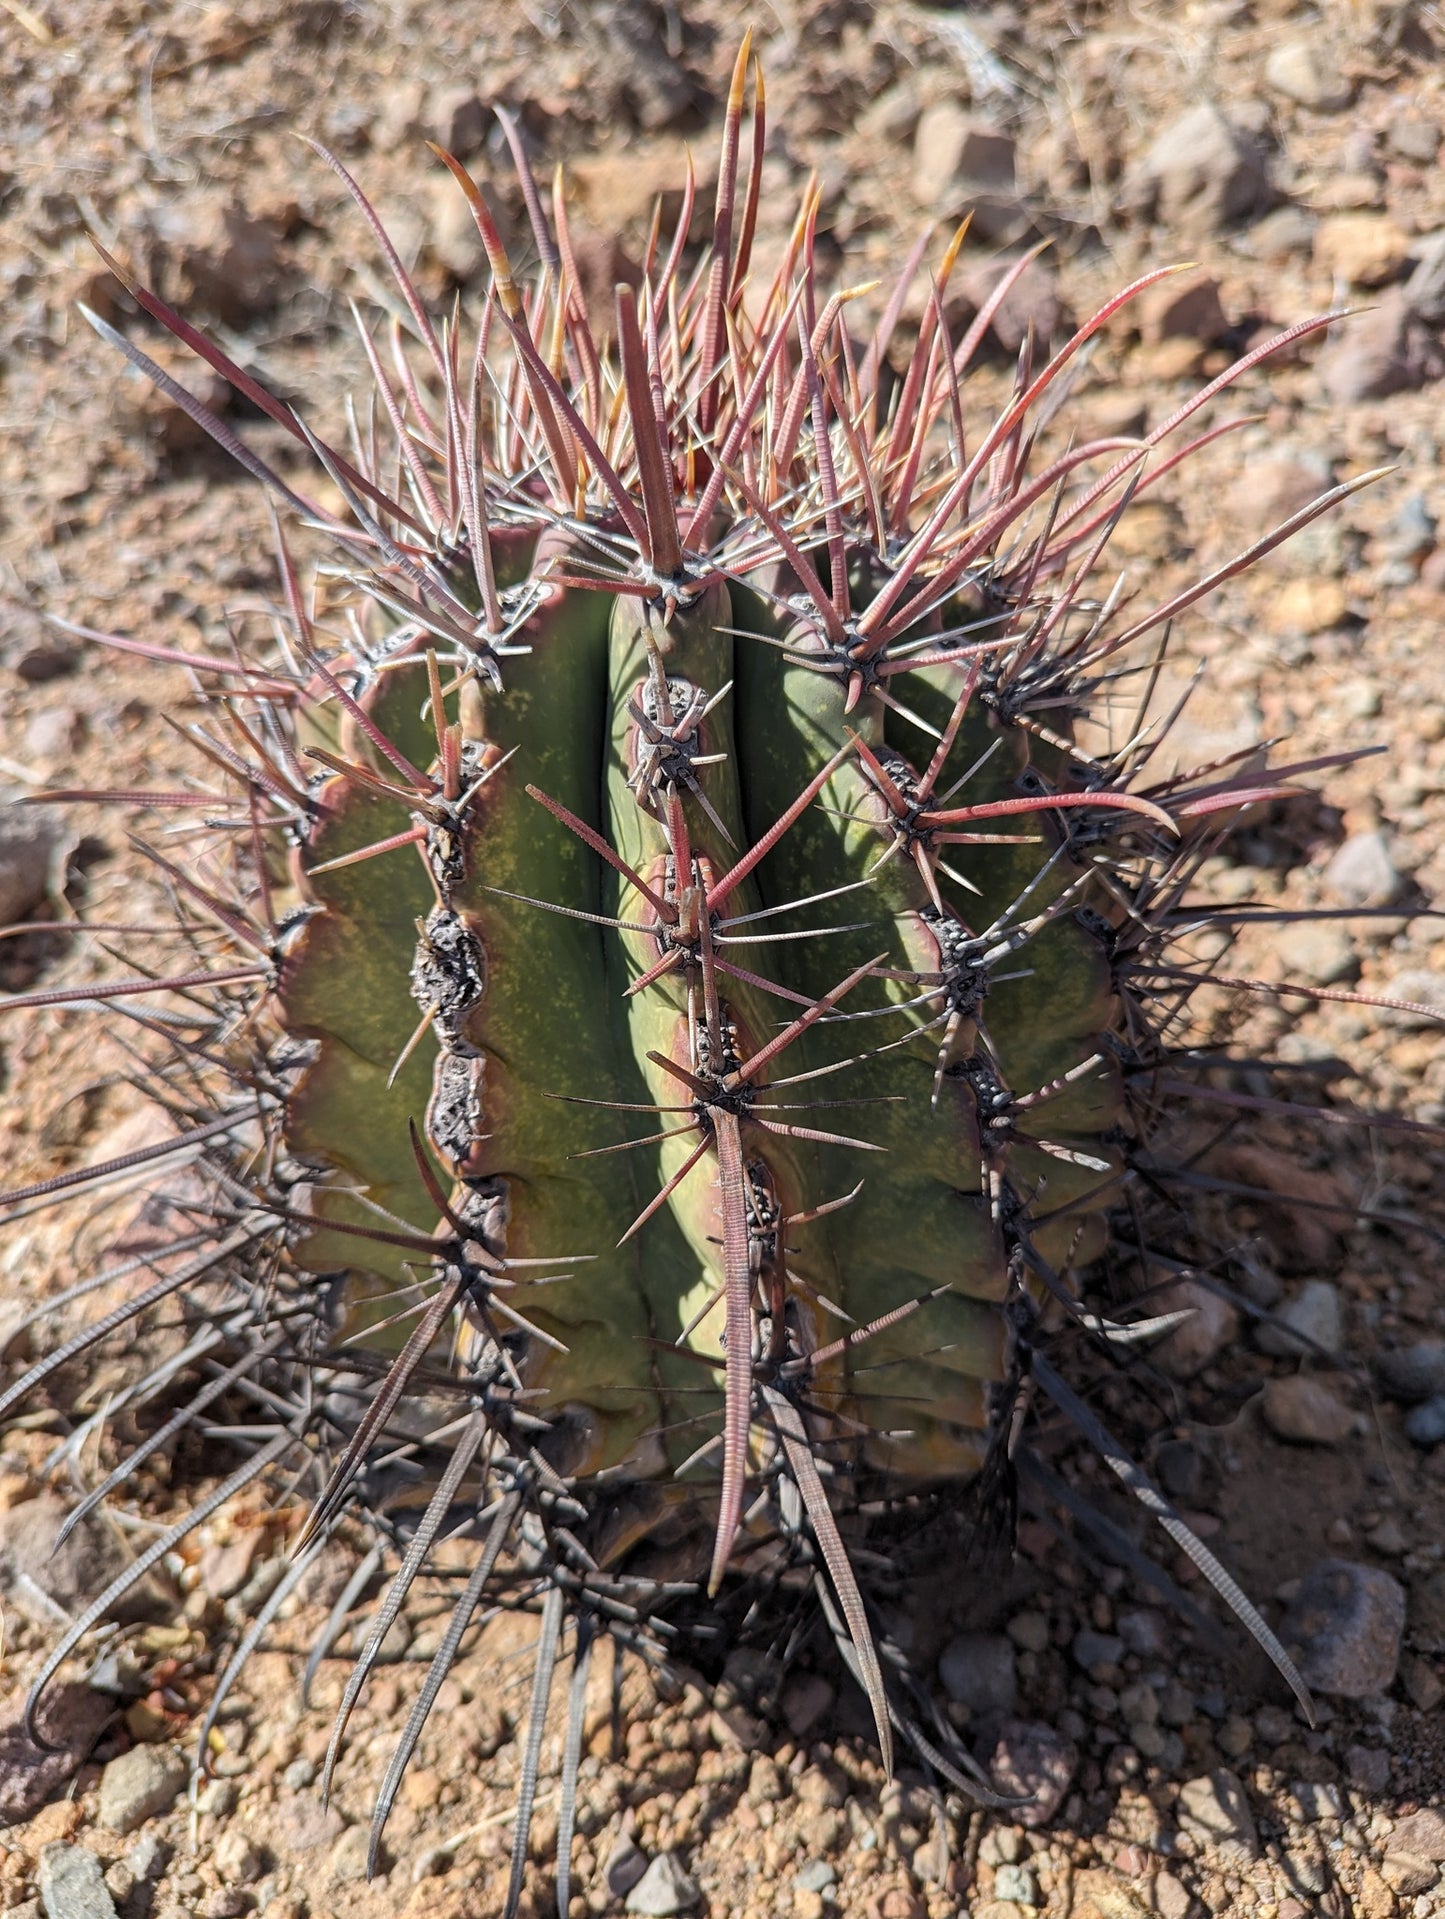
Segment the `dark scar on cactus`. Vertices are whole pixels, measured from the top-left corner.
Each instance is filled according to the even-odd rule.
[[[620,286],[601,341],[583,304],[561,173],[548,197],[504,113],[537,272],[519,278],[484,190],[445,152],[491,270],[476,337],[431,313],[358,183],[320,146],[378,246],[400,298],[388,341],[352,306],[377,401],[374,434],[335,447],[104,250],[101,257],[147,315],[296,442],[331,512],[109,322],[94,328],[335,552],[311,603],[273,508],[281,592],[264,639],[237,627],[227,658],[55,621],[87,641],[194,675],[207,721],[181,730],[207,772],[140,790],[69,788],[35,798],[157,811],[177,830],[143,854],[174,916],[40,930],[76,944],[65,984],[10,995],[0,1012],[124,1021],[130,1061],[171,1128],[163,1139],[0,1195],[10,1217],[144,1180],[170,1239],[84,1279],[41,1309],[57,1338],[0,1396],[0,1413],[67,1388],[69,1367],[136,1324],[203,1342],[188,1368],[140,1357],[132,1395],[157,1421],[130,1449],[94,1414],[106,1464],[69,1517],[72,1530],[198,1421],[224,1452],[213,1486],[65,1629],[28,1697],[27,1728],[68,1656],[150,1570],[241,1492],[265,1493],[291,1518],[291,1563],[225,1659],[200,1737],[327,1545],[368,1538],[308,1657],[302,1699],[357,1604],[384,1579],[329,1736],[324,1793],[387,1635],[421,1580],[449,1580],[449,1613],[374,1801],[367,1869],[446,1679],[483,1622],[509,1608],[539,1619],[504,1914],[520,1904],[556,1670],[570,1654],[558,1790],[556,1900],[566,1914],[590,1660],[600,1639],[650,1664],[748,1632],[780,1595],[809,1593],[828,1640],[866,1698],[886,1771],[898,1750],[981,1805],[1008,1805],[884,1628],[875,1545],[899,1514],[976,1511],[963,1575],[990,1531],[1007,1545],[1021,1485],[1096,1530],[1112,1524],[1030,1450],[1028,1421],[1041,1404],[1071,1424],[1193,1563],[1310,1710],[1298,1673],[1264,1619],[1073,1386],[1068,1341],[1114,1356],[1173,1329],[1176,1313],[1107,1317],[1088,1304],[1086,1275],[1110,1247],[1166,1271],[1145,1230],[1147,1201],[1253,1189],[1156,1152],[1161,1116],[1212,1102],[1224,1119],[1305,1108],[1207,1083],[1186,1022],[1198,986],[1437,1013],[1364,993],[1237,977],[1189,951],[1189,936],[1270,914],[1190,903],[1199,868],[1235,824],[1357,753],[1262,769],[1243,754],[1161,777],[1153,760],[1179,711],[1152,714],[1171,622],[1375,476],[1340,485],[1158,605],[1099,574],[1124,511],[1243,419],[1190,423],[1236,381],[1342,316],[1325,313],[1252,348],[1145,435],[1041,447],[1071,362],[1169,266],[1116,293],[1048,358],[1027,338],[1001,411],[975,421],[966,384],[994,315],[1038,249],[1013,262],[958,342],[943,298],[968,222],[947,239],[911,343],[897,338],[932,235],[921,235],[864,339],[873,285],[825,290],[817,261],[820,188],[810,185],[772,274],[755,263],[767,112],[749,38],[733,66],[710,241],[692,248],[693,175],[667,248],[655,220],[638,289]],[[1132,1546],[1130,1563],[1200,1624],[1201,1609]],[[1387,1115],[1320,1107],[1322,1122],[1431,1130]],[[71,1308],[119,1284],[128,1296],[72,1331]]]

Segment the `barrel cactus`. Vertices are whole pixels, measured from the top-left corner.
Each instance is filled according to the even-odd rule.
[[[757,1579],[811,1578],[890,1754],[899,1733],[940,1773],[988,1793],[944,1721],[925,1731],[886,1662],[851,1551],[871,1510],[956,1487],[1006,1462],[1030,1390],[1084,1421],[1114,1467],[1226,1588],[1227,1579],[1046,1360],[1039,1329],[1088,1322],[1080,1290],[1152,1127],[1171,1019],[1187,982],[1167,971],[1169,914],[1233,814],[1291,789],[1242,761],[1160,776],[1148,698],[1107,744],[1100,704],[1175,616],[1350,489],[1339,488],[1167,603],[1139,608],[1104,573],[1109,534],[1140,493],[1223,426],[1189,424],[1230,381],[1308,325],[1248,354],[1145,437],[1037,444],[1083,346],[1166,268],[1122,291],[1046,360],[1028,340],[1003,411],[975,418],[967,375],[1020,262],[959,340],[943,298],[964,234],[945,246],[901,368],[889,356],[917,262],[893,288],[826,290],[815,261],[816,191],[767,281],[753,269],[765,126],[759,76],[743,165],[748,48],[734,69],[710,241],[693,247],[694,190],[602,327],[583,307],[561,178],[545,195],[510,124],[537,270],[519,281],[482,192],[450,155],[492,267],[476,329],[429,313],[360,189],[332,156],[397,283],[390,342],[362,331],[375,385],[368,424],[337,448],[114,262],[139,304],[310,452],[329,485],[312,500],[104,319],[91,323],[334,548],[309,594],[282,539],[274,647],[263,657],[184,656],[211,699],[214,784],[114,797],[205,825],[160,859],[196,960],[11,999],[8,1004],[139,1009],[178,1136],[197,1147],[216,1227],[129,1277],[129,1298],[32,1367],[3,1399],[13,1406],[139,1312],[177,1300],[212,1333],[202,1385],[142,1449],[209,1407],[236,1406],[244,1460],[138,1567],[263,1474],[311,1485],[311,1517],[225,1683],[338,1527],[367,1512],[400,1556],[345,1692],[330,1760],[385,1635],[439,1537],[472,1539],[475,1556],[381,1792],[372,1851],[423,1723],[473,1618],[500,1592],[543,1619],[511,1893],[518,1897],[549,1688],[564,1634],[636,1644]],[[559,1909],[565,1912],[580,1690],[563,1757]],[[112,1588],[61,1639],[36,1692],[117,1597]],[[134,1390],[141,1403],[174,1383],[171,1359]],[[117,1164],[167,1166],[174,1136]],[[1232,1596],[1292,1680],[1262,1620]]]

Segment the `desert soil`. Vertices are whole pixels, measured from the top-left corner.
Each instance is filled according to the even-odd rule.
[[[1156,594],[1217,565],[1330,484],[1389,471],[1175,628],[1158,705],[1207,668],[1173,750],[1203,760],[1272,740],[1292,760],[1379,746],[1379,756],[1304,777],[1316,798],[1271,808],[1201,876],[1203,897],[1318,910],[1325,917],[1243,929],[1220,970],[1345,995],[1320,1001],[1216,987],[1201,997],[1201,1034],[1291,1066],[1290,1096],[1445,1121],[1445,1050],[1424,1016],[1356,1004],[1351,992],[1445,1006],[1445,938],[1428,905],[1445,891],[1445,490],[1439,441],[1445,355],[1445,17],[1409,0],[1186,0],[1166,9],[1108,0],[965,8],[851,0],[530,0],[466,7],[449,0],[0,0],[0,778],[8,791],[174,779],[197,708],[186,674],[73,640],[46,615],[179,647],[216,638],[228,607],[274,593],[270,527],[259,492],[94,337],[78,301],[179,365],[89,248],[91,231],[330,432],[364,369],[345,305],[393,306],[368,237],[335,178],[295,135],[329,144],[362,179],[431,300],[476,299],[486,267],[427,137],[467,154],[521,234],[492,102],[516,111],[544,178],[563,160],[597,295],[643,244],[656,192],[675,186],[691,147],[706,185],[727,69],[750,20],[768,73],[770,131],[759,252],[778,247],[810,170],[823,183],[822,247],[852,284],[890,274],[919,230],[981,205],[961,263],[960,315],[1022,245],[1049,239],[967,400],[985,417],[1027,325],[1053,336],[1146,266],[1179,259],[1196,268],[1105,330],[1069,399],[1082,431],[1140,432],[1271,332],[1336,306],[1358,311],[1245,376],[1228,405],[1252,419],[1167,477],[1120,530],[1134,585]],[[859,1705],[816,1645],[787,1673],[754,1664],[714,1684],[685,1666],[672,1686],[627,1673],[618,1724],[599,1673],[584,1778],[572,1913],[622,1911],[630,1865],[670,1855],[632,1894],[632,1910],[890,1919],[1358,1914],[1367,1919],[1441,1911],[1445,1774],[1445,1429],[1440,1158],[1433,1136],[1221,1110],[1209,1173],[1273,1197],[1211,1196],[1232,1304],[1196,1291],[1191,1328],[1101,1403],[1275,1623],[1321,1562],[1334,1559],[1367,1617],[1321,1627],[1343,1667],[1310,1729],[1261,1658],[1193,1634],[1131,1567],[1045,1502],[1022,1520],[1017,1558],[959,1558],[917,1589],[909,1629],[915,1667],[953,1672],[953,1717],[1005,1770],[1034,1756],[1049,1782],[1024,1821],[931,1799],[917,1773],[883,1781]],[[49,1467],[64,1419],[44,1404],[0,1434],[0,1909],[32,1915],[486,1915],[501,1908],[532,1621],[501,1621],[460,1662],[397,1805],[379,1879],[362,1879],[369,1800],[436,1637],[441,1595],[415,1606],[357,1712],[329,1811],[314,1788],[346,1662],[328,1658],[303,1704],[304,1651],[349,1571],[339,1557],[272,1628],[213,1744],[214,1776],[186,1796],[170,1766],[285,1542],[262,1510],[228,1510],[168,1568],[163,1618],[123,1628],[113,1645],[141,1689],[117,1704],[76,1660],[50,1721],[67,1752],[43,1763],[16,1729],[26,1685],[114,1540],[48,1562],[40,1547],[94,1459]],[[59,1013],[0,1032],[0,1122],[8,1188],[105,1157],[139,1135],[120,1047]],[[165,906],[112,812],[70,807],[39,855],[5,852],[6,917],[138,920]],[[6,1228],[0,1338],[32,1303],[86,1272],[115,1222],[49,1208]],[[92,962],[35,933],[0,943],[0,985],[60,984]],[[135,1488],[129,1537],[143,1543],[207,1468],[198,1450]],[[1043,1435],[1043,1457],[1136,1539],[1128,1503],[1062,1430]],[[104,1350],[88,1404],[124,1381],[126,1353]],[[231,423],[280,460],[275,434],[236,404]],[[1197,1599],[1194,1569],[1159,1534],[1155,1554]],[[535,1851],[555,1832],[548,1749]],[[551,1910],[546,1865],[524,1910]],[[1269,1316],[1310,1333],[1307,1354]]]

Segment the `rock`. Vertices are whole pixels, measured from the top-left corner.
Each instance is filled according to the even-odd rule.
[[[1142,162],[1129,197],[1148,215],[1181,232],[1207,234],[1262,209],[1270,191],[1267,174],[1256,147],[1211,104],[1201,102],[1159,132]]]
[[[1352,96],[1352,85],[1341,74],[1335,61],[1331,57],[1332,45],[1324,35],[1314,38],[1287,41],[1275,48],[1266,60],[1264,71],[1265,82],[1276,92],[1298,104],[1317,111],[1334,112],[1348,105]]]
[[[1116,1619],[1116,1629],[1128,1650],[1145,1661],[1153,1661],[1163,1657],[1170,1648],[1171,1641],[1163,1614],[1151,1607],[1134,1607],[1120,1610]]]
[[[41,1904],[47,1919],[116,1919],[116,1908],[105,1882],[101,1862],[93,1852],[79,1845],[56,1844],[45,1846],[41,1853],[37,1878]]]
[[[1293,1356],[1307,1353],[1317,1356],[1319,1350],[1332,1354],[1339,1350],[1343,1336],[1340,1291],[1333,1283],[1321,1280],[1305,1281],[1291,1299],[1275,1309],[1274,1322],[1260,1325],[1255,1336],[1260,1349],[1277,1356]]]
[[[1160,1295],[1156,1311],[1162,1314],[1188,1310],[1192,1316],[1172,1331],[1154,1350],[1154,1360],[1172,1379],[1191,1379],[1238,1336],[1239,1323],[1237,1311],[1216,1293],[1195,1281],[1184,1281]]]
[[[1024,269],[994,311],[989,330],[1000,348],[1011,357],[1016,355],[1030,329],[1041,346],[1067,330],[1068,318],[1061,300],[1056,273],[1042,260],[1034,260]],[[956,281],[956,291],[965,309],[972,314],[979,312],[1013,263],[1005,255],[969,270]]]
[[[1259,1858],[1260,1848],[1256,1825],[1241,1780],[1227,1769],[1221,1768],[1186,1782],[1180,1790],[1177,1810],[1180,1826],[1209,1852],[1221,1866],[1237,1868]]]
[[[1267,610],[1267,626],[1273,634],[1311,637],[1344,625],[1349,616],[1349,603],[1343,588],[1336,579],[1311,575],[1290,580],[1275,594]]]
[[[672,1852],[662,1852],[655,1856],[626,1899],[626,1911],[659,1919],[691,1909],[700,1899],[700,1887],[686,1872]]]
[[[1101,1666],[1117,1666],[1124,1656],[1125,1647],[1123,1638],[1089,1629],[1084,1629],[1075,1635],[1071,1649],[1075,1661],[1085,1672]]]
[[[45,1693],[39,1709],[37,1729],[50,1750],[35,1746],[26,1736],[22,1722],[23,1704],[19,1698],[0,1717],[0,1824],[13,1825],[29,1819],[62,1788],[85,1759],[114,1708],[111,1700],[89,1686],[75,1683],[56,1686]]]
[[[669,233],[679,214],[689,150],[681,139],[663,138],[636,147],[623,154],[604,154],[576,162],[569,170],[571,194],[588,221],[601,232],[649,222],[658,199],[662,201],[664,231]],[[716,178],[699,154],[697,168],[698,202],[705,203]]]
[[[1050,1631],[1048,1618],[1044,1613],[1031,1610],[1025,1610],[1016,1614],[1007,1622],[1006,1631],[1013,1643],[1022,1649],[1035,1653],[1044,1653],[1050,1642]]]
[[[1160,281],[1140,295],[1131,310],[1145,343],[1152,345],[1166,339],[1181,337],[1212,345],[1228,331],[1229,322],[1221,302],[1219,284],[1213,276],[1199,269]]]
[[[806,1862],[794,1876],[793,1885],[799,1891],[820,1893],[836,1883],[837,1874],[833,1865],[825,1859],[815,1859]]]
[[[1193,1907],[1193,1898],[1184,1884],[1172,1874],[1162,1870],[1156,1875],[1153,1890],[1153,1906],[1161,1919],[1187,1919]]]
[[[1079,1750],[1070,1739],[1044,1723],[1010,1719],[999,1729],[985,1763],[997,1790],[1028,1802],[1010,1809],[1010,1820],[1033,1830],[1048,1824],[1059,1809],[1079,1763]]]
[[[647,1858],[628,1833],[623,1832],[614,1843],[603,1867],[603,1879],[607,1890],[613,1899],[622,1899],[637,1885],[649,1868]]]
[[[189,1762],[177,1748],[163,1745],[141,1745],[109,1762],[100,1777],[98,1823],[112,1831],[128,1834],[148,1818],[169,1808],[189,1777]]]
[[[1340,928],[1321,921],[1304,921],[1296,925],[1280,928],[1274,945],[1289,979],[1303,983],[1324,986],[1354,979],[1360,970],[1353,941]]]
[[[1381,990],[1383,997],[1410,1003],[1421,1010],[1385,1008],[1377,1015],[1382,1023],[1400,1029],[1436,1029],[1445,1014],[1445,973],[1423,969],[1407,969],[1387,980]]]
[[[1005,1864],[996,1869],[994,1891],[998,1899],[1010,1901],[1027,1908],[1037,1907],[1039,1900],[1038,1882],[1032,1870],[1025,1865]]]
[[[693,109],[696,91],[679,61],[670,52],[652,7],[641,0],[592,0],[579,19],[596,36],[593,51],[598,60],[591,70],[604,76],[604,82],[615,75],[632,120],[646,130],[657,130],[673,124]]]
[[[1423,165],[1430,165],[1437,156],[1441,135],[1440,128],[1433,120],[1392,120],[1387,130],[1387,139],[1391,151],[1402,158]]]
[[[212,1857],[217,1872],[226,1884],[249,1885],[261,1878],[265,1870],[264,1856],[247,1833],[238,1824],[226,1828],[217,1838]]]
[[[1307,1373],[1267,1381],[1262,1396],[1261,1408],[1266,1424],[1279,1437],[1293,1442],[1326,1445],[1340,1445],[1349,1435],[1353,1427],[1353,1414],[1324,1382]]]
[[[1240,474],[1238,487],[1233,489],[1228,504],[1233,522],[1244,531],[1262,524],[1273,525],[1287,519],[1332,486],[1333,476],[1329,459],[1306,449],[1251,463]]]
[[[1012,135],[977,118],[951,99],[931,105],[920,116],[913,141],[913,190],[919,205],[941,217],[973,210],[973,232],[985,239],[1001,237],[1019,216],[1015,171],[1015,143]]]
[[[67,1503],[47,1492],[0,1514],[0,1589],[16,1607],[39,1624],[54,1626],[60,1619],[56,1609],[72,1617],[132,1562],[118,1531],[103,1515],[92,1515],[75,1528],[58,1551],[55,1542],[68,1513]],[[144,1581],[117,1603],[112,1616],[130,1621],[154,1615],[161,1600],[156,1587]]]
[[[1395,1677],[1405,1619],[1405,1593],[1396,1580],[1380,1569],[1336,1559],[1321,1561],[1300,1583],[1278,1628],[1279,1635],[1309,1687],[1336,1697],[1363,1698],[1387,1692]]]
[[[1402,1677],[1407,1695],[1412,1705],[1421,1713],[1433,1713],[1445,1697],[1445,1684],[1429,1661],[1413,1655],[1403,1663]]]
[[[336,1884],[356,1884],[366,1879],[369,1832],[365,1826],[355,1825],[346,1828],[332,1845],[328,1861],[330,1877]]]
[[[1290,1789],[1293,1800],[1298,1807],[1301,1820],[1308,1824],[1316,1824],[1322,1820],[1341,1821],[1346,1816],[1347,1810],[1340,1788],[1332,1783],[1295,1781]]]
[[[1384,1749],[1355,1744],[1348,1747],[1344,1755],[1347,1774],[1352,1787],[1364,1793],[1382,1793],[1388,1787],[1390,1775],[1390,1754]]]
[[[1412,243],[1409,235],[1385,214],[1366,211],[1333,215],[1322,220],[1315,236],[1313,255],[1315,267],[1355,286],[1378,288],[1397,278],[1409,256]]]
[[[1397,1823],[1386,1844],[1387,1855],[1398,1851],[1416,1856],[1437,1864],[1445,1863],[1445,1813],[1436,1808],[1428,1807],[1405,1817]]]
[[[449,176],[430,179],[426,188],[425,246],[432,258],[457,282],[466,283],[484,270],[486,259],[485,250],[466,199]]]
[[[1290,262],[1311,254],[1318,223],[1316,216],[1301,207],[1286,205],[1268,214],[1250,228],[1246,237],[1248,249],[1257,259],[1270,264]]]
[[[1013,1713],[1016,1701],[1015,1649],[1009,1638],[1000,1634],[963,1634],[950,1641],[939,1658],[939,1677],[950,1700],[969,1709],[972,1714]]]
[[[1399,896],[1404,883],[1391,858],[1389,846],[1383,834],[1377,831],[1356,833],[1346,839],[1331,858],[1322,875],[1323,890],[1336,903],[1349,907],[1376,907],[1392,904]]]
[[[1352,315],[1331,332],[1334,336],[1316,360],[1316,372],[1329,397],[1338,404],[1348,404],[1417,389],[1445,372],[1445,355],[1425,324],[1411,308],[1403,288],[1389,288],[1374,307]]]
[[[805,1739],[824,1720],[834,1704],[835,1692],[827,1680],[818,1674],[803,1674],[787,1682],[780,1700],[780,1709],[785,1723],[795,1739]]]
[[[1445,325],[1445,232],[1438,232],[1416,243],[1414,249],[1416,264],[1404,288],[1404,299],[1410,310],[1429,326],[1438,327]]]
[[[1433,1888],[1439,1880],[1439,1869],[1435,1864],[1417,1856],[1391,1849],[1386,1855],[1381,1867],[1382,1875],[1395,1892],[1402,1897],[1415,1898]]]
[[[456,157],[466,159],[478,152],[486,141],[491,115],[473,87],[462,84],[437,88],[427,105],[426,118],[431,138]]]
[[[177,207],[152,216],[162,240],[170,242],[179,256],[180,302],[184,308],[201,307],[230,325],[240,326],[275,307],[282,290],[281,227],[274,219],[258,216],[239,204],[224,206],[206,203],[194,208]]]
[[[60,807],[24,805],[13,799],[0,800],[0,924],[21,920],[46,898],[58,896],[63,886],[65,862],[75,841]]]
[[[1405,1421],[1405,1432],[1412,1443],[1424,1450],[1431,1449],[1445,1440],[1445,1394],[1437,1394],[1415,1407]]]

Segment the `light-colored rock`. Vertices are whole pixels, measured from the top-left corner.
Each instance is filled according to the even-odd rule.
[[[1348,1437],[1353,1427],[1353,1413],[1322,1380],[1306,1373],[1268,1381],[1261,1395],[1264,1421],[1277,1436],[1293,1442],[1326,1445],[1339,1445]]]
[[[1276,92],[1295,103],[1317,111],[1334,112],[1348,105],[1352,95],[1351,83],[1341,74],[1333,56],[1334,44],[1328,36],[1316,35],[1308,39],[1294,39],[1282,43],[1269,54],[1264,69],[1266,83]]]
[[[1322,875],[1323,889],[1330,900],[1342,906],[1357,908],[1387,906],[1399,898],[1404,882],[1393,862],[1388,842],[1382,832],[1370,831],[1355,834],[1345,840],[1329,861]]]
[[[1341,626],[1349,618],[1349,604],[1343,586],[1335,579],[1312,576],[1288,580],[1273,597],[1267,609],[1266,622],[1271,633],[1282,635],[1300,635],[1308,638]]]
[[[1405,1852],[1439,1864],[1445,1863],[1445,1812],[1435,1807],[1426,1807],[1400,1820],[1390,1835],[1386,1847],[1387,1853]]]
[[[1409,309],[1428,325],[1438,327],[1445,324],[1445,232],[1438,232],[1414,243],[1414,255],[1416,263],[1404,288],[1404,297]]]
[[[1184,233],[1210,233],[1263,208],[1270,187],[1263,162],[1254,144],[1212,104],[1199,103],[1160,131],[1146,153],[1129,197],[1168,226]]]
[[[1240,1322],[1235,1308],[1217,1294],[1197,1281],[1184,1281],[1160,1295],[1156,1310],[1161,1314],[1188,1310],[1191,1316],[1167,1336],[1154,1351],[1154,1360],[1170,1377],[1181,1380],[1192,1378],[1237,1337]]]
[[[1275,1308],[1274,1319],[1277,1323],[1263,1324],[1257,1329],[1257,1342],[1261,1350],[1279,1356],[1309,1354],[1318,1357],[1320,1352],[1333,1353],[1339,1350],[1343,1339],[1343,1321],[1339,1289],[1330,1281],[1308,1280],[1302,1285],[1292,1298]]]
[[[1382,1570],[1336,1558],[1320,1562],[1302,1581],[1279,1626],[1279,1636],[1310,1688],[1338,1697],[1363,1698],[1387,1692],[1395,1678],[1405,1620],[1405,1594],[1398,1582]]]
[[[330,1876],[336,1884],[355,1884],[365,1880],[366,1874],[369,1834],[365,1825],[348,1826],[332,1845],[328,1861]]]
[[[1386,285],[1399,275],[1411,252],[1412,238],[1386,214],[1366,211],[1331,215],[1320,222],[1314,241],[1314,263],[1319,270],[1335,275],[1354,286],[1374,288]]]
[[[47,896],[57,896],[63,884],[65,862],[74,840],[61,807],[22,805],[16,798],[0,799],[0,923],[9,923],[22,919]]]
[[[153,1816],[168,1809],[189,1778],[190,1764],[177,1747],[162,1745],[140,1745],[106,1764],[99,1786],[98,1823],[114,1832],[128,1833]]]
[[[1078,1748],[1052,1726],[1011,1718],[1000,1727],[986,1765],[997,1790],[1027,1802],[1010,1810],[1012,1821],[1032,1829],[1048,1824],[1062,1803],[1079,1762]]]
[[[1214,1771],[1186,1782],[1181,1788],[1177,1808],[1180,1826],[1226,1868],[1245,1864],[1259,1857],[1259,1840],[1256,1825],[1242,1782],[1232,1771],[1217,1767]]]
[[[38,1876],[40,1902],[47,1919],[116,1919],[116,1907],[105,1882],[102,1865],[96,1855],[84,1846],[63,1844],[45,1846],[41,1853]]]
[[[955,101],[945,100],[928,107],[919,118],[914,140],[913,189],[920,204],[934,209],[948,206],[975,191],[1009,195],[1015,191],[1015,145],[1012,136],[978,119]]]
[[[652,1859],[646,1871],[626,1898],[626,1910],[649,1919],[668,1919],[673,1915],[690,1910],[700,1899],[700,1889],[671,1852],[661,1852]]]
[[[1276,940],[1276,949],[1288,979],[1311,985],[1328,986],[1356,978],[1359,968],[1354,942],[1337,926],[1325,921],[1302,921],[1295,925],[1281,927]]]

